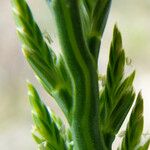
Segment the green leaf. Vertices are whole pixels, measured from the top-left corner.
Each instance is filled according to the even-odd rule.
[[[53,54],[52,49],[49,48],[43,38],[43,36],[38,26],[34,20],[34,19],[32,15],[31,11],[29,7],[25,1],[26,0],[12,0],[12,4],[13,14],[16,22],[17,28],[17,32],[24,47],[28,47],[28,51],[29,50],[33,52],[33,51],[38,55],[42,57],[43,57],[43,61],[44,61],[49,64],[53,64]]]
[[[97,62],[98,57],[101,40],[106,24],[108,17],[109,12],[111,3],[111,0],[81,0],[80,5],[81,9],[80,10],[81,17],[82,19],[83,29],[88,45],[90,50],[92,54],[96,60]]]
[[[124,51],[122,47],[122,42],[121,35],[116,25],[114,28],[113,38],[110,49],[109,61],[107,66],[107,70],[106,79],[104,87],[100,92],[99,111],[100,109],[100,121],[101,129],[108,147],[110,148],[113,141],[127,115],[133,103],[135,96],[133,88],[133,82],[135,74],[135,72],[134,72],[129,76],[126,79],[124,76],[125,59],[125,55]]]
[[[27,60],[33,69],[35,73],[39,80],[50,95],[54,97],[54,98],[57,102],[68,119],[69,120],[70,111],[72,103],[72,98],[71,94],[72,94],[71,84],[72,84],[67,71],[66,66],[63,62],[61,65],[61,68],[59,63],[62,62],[62,58],[59,60],[56,56],[52,49],[46,43],[41,31],[40,30],[33,17],[30,9],[25,0],[12,0],[12,4],[13,12],[16,22],[17,28],[17,32],[22,42],[22,49],[25,56]],[[62,66],[64,70],[62,73]],[[66,82],[66,76],[67,78],[67,85]]]
[[[95,31],[97,31],[100,35],[102,37],[104,31],[104,27],[105,28],[108,16],[111,4],[111,0],[97,0],[97,3],[96,1],[92,16],[93,18],[92,30]]]
[[[34,129],[32,133],[33,136],[35,140],[39,145],[40,149],[48,150],[46,149],[53,150],[53,149],[56,150],[62,149],[60,150],[65,150],[67,149],[66,146],[65,141],[61,134],[59,127],[57,126],[56,119],[54,120],[51,116],[51,115],[48,110],[44,104],[41,100],[37,92],[33,86],[31,85],[33,84],[28,83],[28,93],[31,106],[32,110],[32,116],[34,124]],[[42,147],[47,147],[48,145],[48,148],[44,148]],[[47,146],[44,145],[46,144]]]
[[[132,111],[127,127],[125,135],[122,142],[121,150],[134,150],[139,145],[143,129],[143,100],[141,94],[142,93],[139,93],[137,98],[136,103]]]

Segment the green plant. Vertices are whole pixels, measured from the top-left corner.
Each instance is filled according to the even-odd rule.
[[[22,50],[26,59],[33,69],[38,79],[45,89],[56,101],[68,120],[69,128],[66,129],[60,119],[50,112],[40,98],[37,92],[30,82],[28,85],[29,97],[32,108],[32,116],[34,123],[34,129],[32,133],[35,140],[38,144],[40,150],[110,150],[115,137],[119,130],[133,104],[135,97],[133,83],[135,72],[127,77],[124,76],[125,64],[125,53],[123,49],[121,35],[116,25],[114,28],[113,39],[110,48],[109,62],[108,63],[106,76],[103,80],[103,85],[99,84],[98,75],[98,58],[101,41],[109,12],[111,0],[47,0],[48,5],[53,12],[56,23],[62,53],[56,56],[50,45],[52,43],[47,43],[43,35],[35,21],[29,8],[25,0],[12,0],[13,13],[16,21],[18,35],[22,43]],[[143,100],[140,92],[139,93],[131,113],[125,134],[124,134],[121,146],[117,149],[124,150],[147,150],[150,142],[149,138],[145,143],[141,143],[143,127]]]

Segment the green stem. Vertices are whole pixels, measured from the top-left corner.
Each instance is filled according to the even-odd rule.
[[[79,82],[76,88],[79,90],[75,92],[75,98],[76,104],[73,116],[72,129],[73,135],[75,140],[75,146],[76,150],[101,150],[105,149],[105,148],[102,136],[100,135],[99,128],[99,118],[97,114],[98,114],[97,101],[97,85],[95,81],[97,80],[96,77],[93,76],[92,78],[92,75],[89,81],[90,82],[85,81],[85,85],[87,82],[89,85],[90,86],[84,85],[83,85],[82,81],[80,84]],[[81,90],[83,90],[83,86],[86,86],[87,90],[91,91],[88,93],[84,93],[84,90],[80,95]],[[94,72],[92,72],[90,73],[94,75]]]
[[[60,43],[62,48],[64,60],[65,60],[67,65],[70,72],[71,77],[73,85],[73,99],[72,120],[71,127],[75,146],[75,150],[105,150],[104,140],[100,132],[99,127],[98,104],[98,84],[97,67],[96,69],[95,61],[89,51],[87,44],[85,42],[84,37],[82,31],[77,1],[72,0],[68,1],[61,0],[57,0],[51,4],[55,13],[56,24],[57,24]]]

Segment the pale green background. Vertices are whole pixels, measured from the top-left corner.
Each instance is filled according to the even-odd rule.
[[[26,79],[28,79],[34,83],[40,90],[40,94],[47,100],[46,103],[50,105],[60,116],[62,114],[58,111],[57,106],[54,102],[50,102],[50,98],[41,87],[34,78],[33,72],[24,59],[20,48],[20,44],[16,36],[14,22],[12,18],[10,2],[9,0],[0,0],[0,150],[36,150],[36,146],[32,140],[30,133],[31,127],[31,118],[29,104],[27,98]],[[136,69],[136,78],[134,83],[136,91],[142,90],[143,95],[145,102],[144,104],[145,108],[144,115],[145,113],[145,133],[150,132],[150,64],[150,0],[114,0],[112,6],[111,11],[104,35],[102,48],[101,52],[100,61],[101,66],[99,68],[102,73],[106,70],[106,66],[108,58],[108,51],[112,34],[113,25],[117,22],[123,36],[124,46],[127,56],[132,59],[132,66],[129,67],[129,70]],[[47,6],[44,0],[27,0],[32,7],[33,12],[37,21],[40,25],[43,32],[45,31],[49,32],[54,39],[57,37],[54,31],[54,24],[51,17]],[[57,47],[57,41],[54,46]],[[118,143],[120,138],[118,138],[117,143]]]

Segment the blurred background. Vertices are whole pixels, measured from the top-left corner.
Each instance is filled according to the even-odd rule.
[[[22,54],[21,50],[21,46],[19,41],[16,35],[15,26],[12,15],[10,1],[8,0],[0,0],[0,150],[37,150],[36,145],[33,141],[30,132],[32,125],[30,110],[27,95],[26,81],[27,79],[33,82],[39,90],[40,95],[51,108],[61,116],[62,114],[55,103],[35,80],[33,72],[29,66],[26,62]],[[136,69],[136,76],[134,84],[137,92],[142,89],[144,100],[144,112],[145,122],[144,133],[150,133],[150,0],[115,0],[113,2],[110,14],[104,35],[100,58],[100,64],[99,69],[102,74],[106,71],[106,66],[108,59],[108,55],[110,43],[112,36],[112,32],[114,24],[117,23],[122,33],[124,47],[126,51],[126,54],[132,61],[131,65],[129,66],[130,70]],[[48,8],[45,1],[41,0],[27,0],[32,9],[34,16],[40,27],[43,32],[48,32],[55,42],[56,34],[52,17]],[[57,42],[56,43],[56,47],[58,47]],[[119,136],[117,142],[117,144],[119,140]]]

